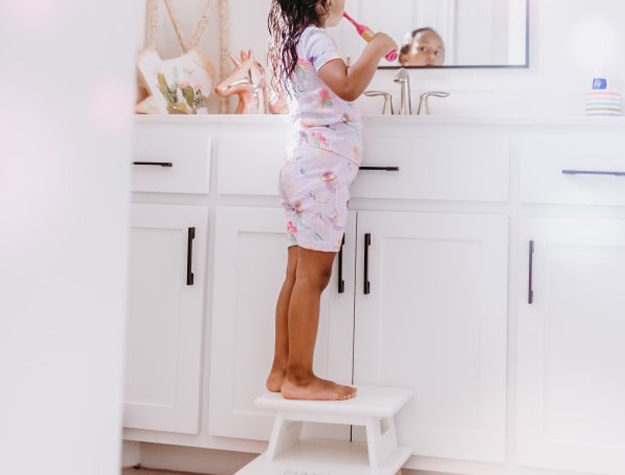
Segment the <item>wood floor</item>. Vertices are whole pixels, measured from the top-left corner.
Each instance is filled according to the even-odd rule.
[[[206,474],[198,474],[187,472],[175,472],[164,470],[156,470],[145,468],[126,468],[122,470],[122,475],[208,475]]]
[[[155,470],[143,468],[127,468],[122,470],[122,475],[208,475],[206,474],[198,474],[187,472],[175,472],[164,470]],[[401,469],[396,475],[402,475]]]

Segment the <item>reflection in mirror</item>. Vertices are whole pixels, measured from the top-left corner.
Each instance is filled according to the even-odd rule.
[[[414,30],[406,34],[400,48],[398,61],[403,67],[412,66],[440,66],[444,65],[445,57],[445,48],[444,43],[440,35],[433,28],[427,27],[423,27]]]
[[[393,0],[387,3],[376,0],[346,0],[345,9],[359,21],[377,30],[386,32],[395,39],[403,52],[395,62],[381,62],[381,67],[479,67],[528,67],[528,0]],[[364,46],[362,40],[343,22],[333,32],[341,49],[347,57],[358,58]]]

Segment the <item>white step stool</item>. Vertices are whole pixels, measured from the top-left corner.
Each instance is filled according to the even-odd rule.
[[[266,393],[255,400],[255,405],[277,412],[276,418],[267,450],[234,475],[395,475],[411,456],[411,448],[398,446],[394,416],[413,396],[412,390],[395,388],[369,387],[358,387],[357,397],[344,401],[320,401],[286,400],[278,393]],[[303,422],[357,425],[366,426],[367,443],[320,439],[300,439]]]

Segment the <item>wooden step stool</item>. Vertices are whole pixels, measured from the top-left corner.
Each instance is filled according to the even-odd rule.
[[[320,401],[286,400],[278,393],[266,393],[255,400],[255,405],[277,413],[267,450],[234,475],[396,475],[411,455],[411,448],[398,445],[394,416],[412,397],[412,390],[395,388],[371,387],[358,387],[357,397],[346,401]],[[302,425],[306,422],[357,425],[366,427],[367,443],[322,439],[301,439]]]

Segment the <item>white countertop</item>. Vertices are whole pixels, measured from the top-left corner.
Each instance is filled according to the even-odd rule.
[[[382,126],[405,124],[438,125],[529,125],[560,126],[580,126],[625,127],[625,116],[613,117],[563,116],[447,116],[440,115],[418,116],[414,115],[408,116],[397,115],[393,116],[371,115],[364,115],[363,120],[364,126]],[[244,124],[248,125],[274,123],[288,123],[288,115],[271,115],[203,114],[201,115],[136,115],[136,123],[167,123],[178,124],[182,123],[205,124]]]

